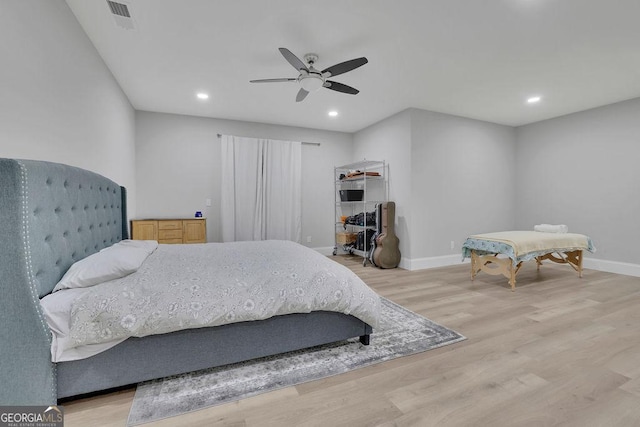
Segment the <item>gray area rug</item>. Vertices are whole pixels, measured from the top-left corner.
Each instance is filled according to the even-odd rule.
[[[371,343],[368,347],[360,344],[357,338],[341,342],[225,366],[149,381],[138,385],[127,424],[133,426],[194,411],[314,380],[320,379],[396,358],[425,351],[464,340],[464,336],[433,322],[382,297],[382,313],[380,326],[371,334]]]

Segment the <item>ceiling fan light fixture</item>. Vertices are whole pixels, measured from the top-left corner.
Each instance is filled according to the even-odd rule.
[[[321,76],[313,74],[308,75],[300,77],[299,82],[302,88],[309,92],[313,92],[321,88],[324,84],[324,80]]]

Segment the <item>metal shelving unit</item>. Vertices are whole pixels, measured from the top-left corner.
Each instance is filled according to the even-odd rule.
[[[375,219],[375,205],[388,200],[388,184],[387,179],[388,166],[385,161],[376,161],[364,160],[359,162],[334,167],[335,191],[335,244],[333,254],[337,255],[339,251],[363,257],[363,266],[368,261],[371,244],[366,237],[367,230],[376,230],[375,220],[371,221],[367,217],[366,213],[374,213]],[[360,232],[364,232],[364,247],[358,248],[353,245],[339,241],[340,233],[351,233],[356,234]],[[363,190],[363,199],[356,201],[341,201],[340,190],[352,190],[350,189]],[[341,217],[350,217],[364,212],[363,224],[344,224]],[[359,175],[349,177],[349,175],[359,170]]]

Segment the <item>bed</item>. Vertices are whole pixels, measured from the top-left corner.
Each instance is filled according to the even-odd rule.
[[[28,160],[0,159],[0,294],[0,405],[54,405],[59,399],[136,383],[147,380],[251,359],[353,338],[367,344],[375,322],[367,322],[351,314],[315,308],[289,314],[279,314],[262,320],[242,321],[214,326],[190,325],[187,329],[164,331],[164,333],[128,338],[89,357],[52,362],[53,336],[41,303],[70,269],[92,257],[127,242],[126,190],[107,178],[79,168],[55,163]],[[200,245],[173,245],[160,251],[165,245],[159,245],[156,251],[175,258],[179,246],[188,246],[192,252]],[[338,264],[298,244],[296,250],[318,262],[325,261]],[[350,285],[358,280],[355,275],[342,284]],[[263,250],[263,254],[278,257],[270,250]],[[144,265],[156,256],[155,252],[144,261]]]
[[[480,271],[493,275],[501,274],[509,279],[511,290],[515,291],[516,281],[516,276],[524,261],[535,260],[539,270],[543,260],[548,260],[556,263],[567,264],[574,268],[582,278],[582,272],[583,250],[595,252],[595,248],[590,238],[586,235],[574,233],[559,233],[532,231],[506,231],[474,235],[467,238],[462,247],[463,260],[467,258],[471,258],[471,280],[475,279],[476,274]]]

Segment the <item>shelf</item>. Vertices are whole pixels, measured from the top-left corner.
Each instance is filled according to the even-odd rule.
[[[336,202],[336,206],[345,205],[353,205],[362,204],[377,203],[381,203],[384,201],[376,200],[362,200],[360,201],[338,201]]]
[[[366,229],[364,228],[375,230],[377,226],[373,225],[365,225],[367,226],[352,224],[346,224],[347,227],[353,227],[362,229]],[[344,223],[340,222],[335,222],[336,226],[344,226]]]
[[[334,167],[335,205],[335,226],[336,232],[343,231],[361,234],[370,237],[370,229],[374,234],[377,229],[376,224],[368,221],[363,225],[351,224],[345,224],[339,219],[344,213],[369,212],[374,209],[377,204],[384,203],[388,198],[387,165],[385,161],[369,161],[366,160],[340,166]],[[334,247],[334,256],[339,248],[348,253],[364,258],[363,265],[367,263],[367,257],[370,250],[370,242],[365,242],[367,250],[359,250],[354,247],[338,244],[336,236],[336,243]],[[340,191],[349,189],[356,189],[362,191],[363,200],[344,201],[340,200]],[[338,179],[342,175],[347,175],[354,171],[362,172],[356,176],[350,178]]]
[[[355,182],[361,182],[366,180],[369,181],[380,181],[384,179],[384,177],[382,176],[369,176],[363,175],[365,176],[341,179],[337,179],[335,182],[338,184],[341,184]]]
[[[363,230],[367,229],[370,230],[375,231],[375,226],[365,226],[349,225],[347,226],[352,228],[350,229],[348,228],[344,231],[355,230]]]
[[[384,162],[380,161],[371,161],[363,160],[365,161],[356,162],[351,164],[343,165],[339,167],[336,167],[336,170],[352,170],[363,169],[368,170],[372,169],[381,168],[384,166]]]

